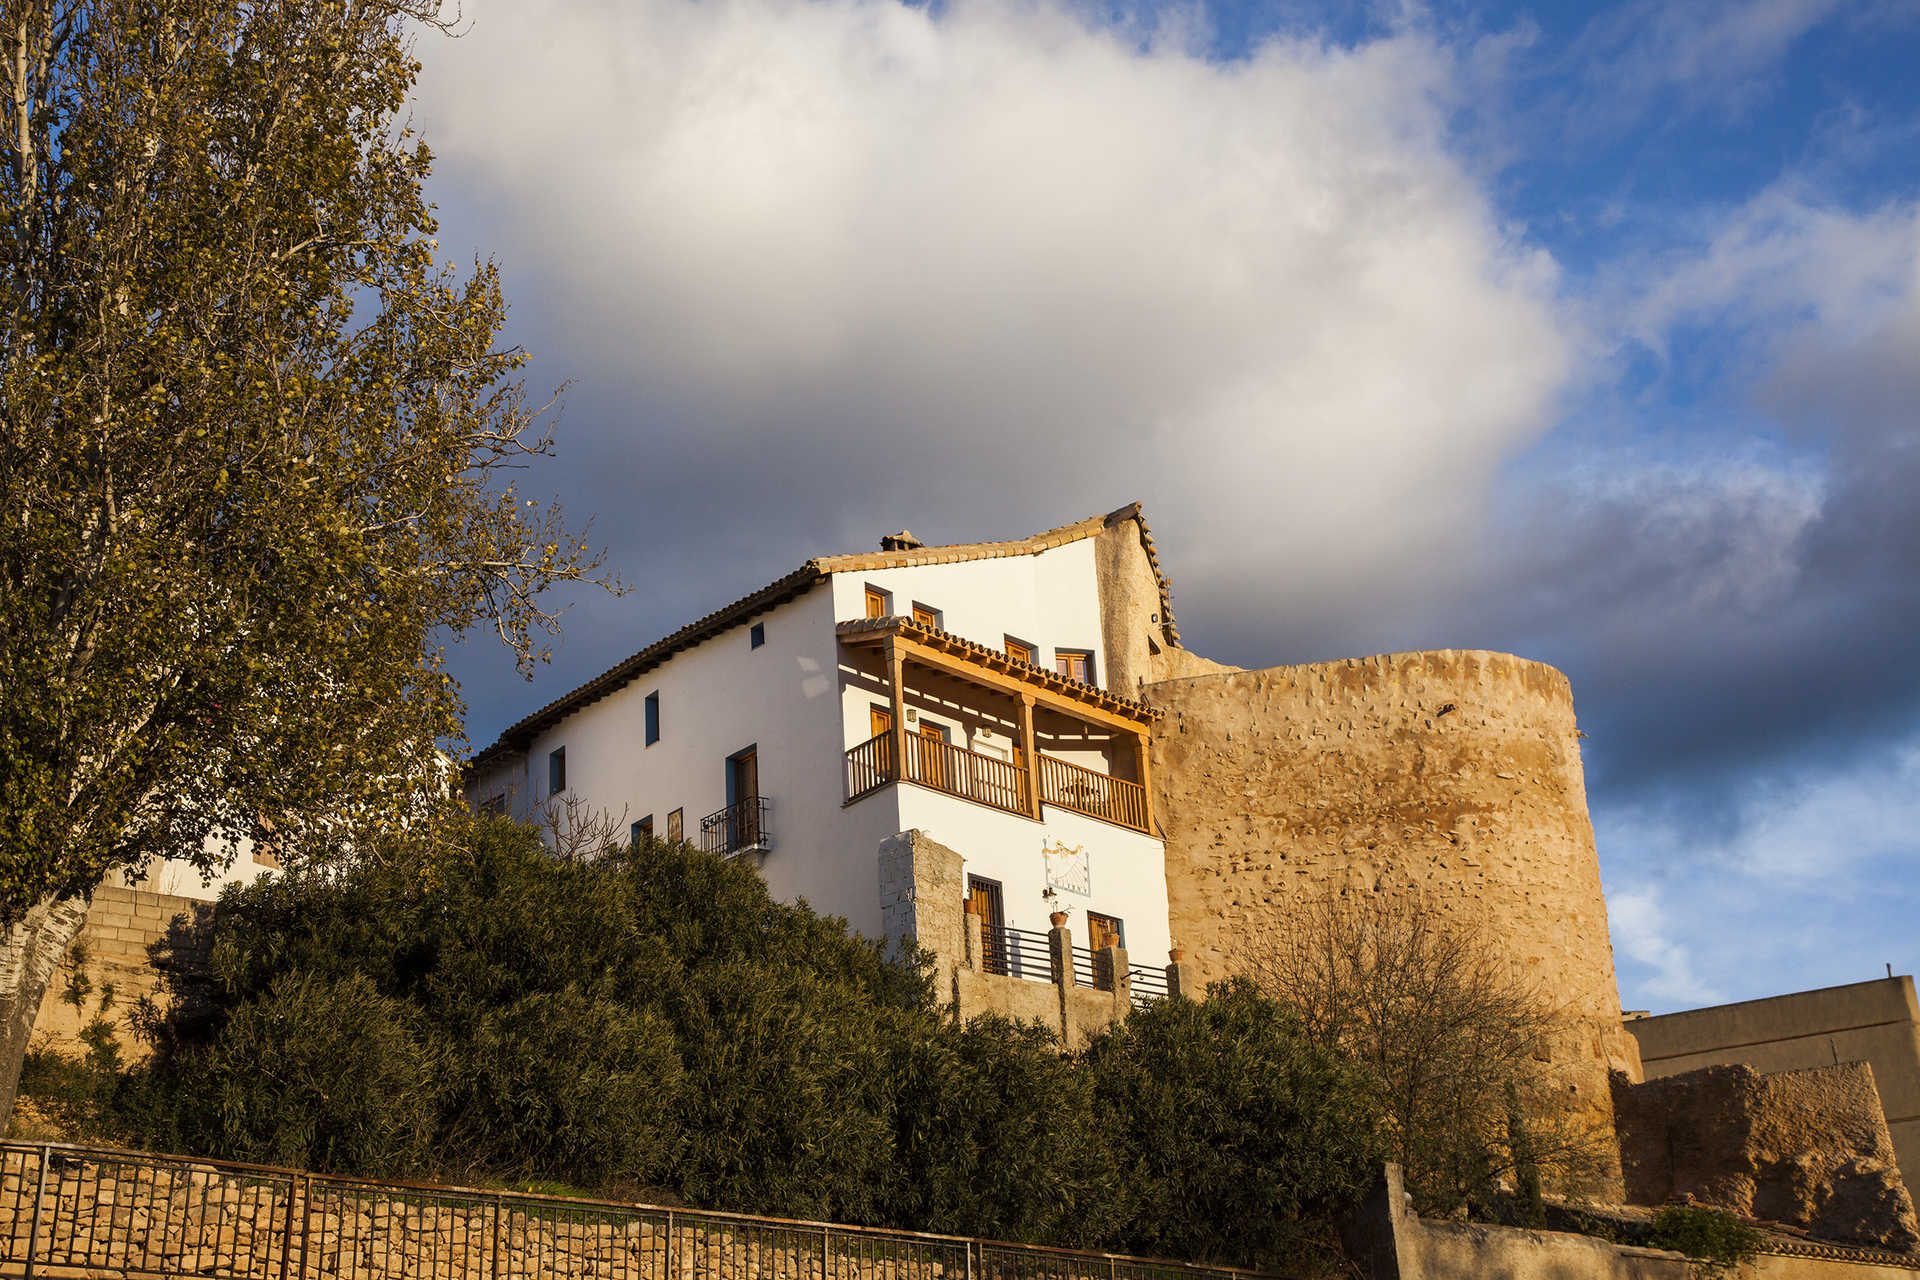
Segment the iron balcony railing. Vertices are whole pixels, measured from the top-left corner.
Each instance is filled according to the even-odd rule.
[[[1165,971],[1152,968],[1130,968],[1128,976],[1129,994],[1132,1007],[1141,1008],[1168,997],[1170,993],[1170,986]]]
[[[0,1143],[0,1276],[7,1280],[68,1277],[199,1277],[209,1280],[665,1280],[1164,1280],[1245,1280],[1258,1274],[1235,1269],[939,1235],[571,1198],[334,1177],[287,1169],[53,1144]]]
[[[1049,935],[1005,927],[982,924],[982,971],[989,973],[1044,982],[1054,982],[1054,967]]]
[[[1112,955],[1106,948],[1096,950],[1089,947],[1073,946],[1074,985],[1100,990],[1111,991],[1114,986]]]
[[[768,821],[768,802],[765,796],[749,796],[701,819],[701,846],[706,852],[729,856],[748,851],[762,851],[772,848]]]

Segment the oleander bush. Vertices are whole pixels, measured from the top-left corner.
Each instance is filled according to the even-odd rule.
[[[144,1019],[154,1056],[90,1094],[114,1099],[124,1139],[184,1152],[363,1175],[565,1185],[614,1196],[675,1199],[705,1207],[1251,1264],[1300,1263],[1363,1190],[1382,1156],[1380,1110],[1364,1076],[1307,1038],[1297,1020],[1244,983],[1144,1010],[1071,1055],[1044,1029],[985,1015],[961,1025],[935,1000],[925,956],[893,954],[805,907],[775,903],[753,868],[656,840],[585,859],[556,859],[528,827],[482,819],[450,846],[364,850],[356,860],[230,890],[210,923],[209,965],[174,970],[165,1012]]]

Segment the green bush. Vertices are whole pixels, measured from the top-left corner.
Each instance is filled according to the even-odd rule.
[[[1068,1056],[1047,1030],[984,1016],[962,1025],[934,1003],[927,966],[850,933],[844,922],[773,901],[752,868],[660,841],[579,863],[555,859],[529,829],[481,820],[450,850],[373,849],[344,870],[288,874],[228,893],[214,917],[208,969],[176,971],[167,1014],[148,1028],[157,1052],[117,1093],[150,1142],[197,1154],[287,1163],[368,1176],[423,1174],[517,1185],[557,1184],[640,1197],[667,1195],[706,1207],[1254,1264],[1290,1261],[1365,1189],[1381,1158],[1378,1112],[1359,1077],[1301,1035],[1296,1021],[1242,983],[1195,1002],[1161,1002]]]
[[[1682,1253],[1695,1262],[1697,1271],[1706,1276],[1724,1276],[1757,1253],[1762,1240],[1759,1232],[1725,1210],[1689,1205],[1672,1205],[1663,1208],[1657,1213],[1643,1241],[1649,1246]]]
[[[1297,1020],[1240,978],[1213,986],[1205,1001],[1162,1001],[1096,1038],[1084,1057],[1095,1093],[1095,1127],[1121,1166],[1120,1240],[1136,1251],[1189,1259],[1268,1265],[1285,1263],[1322,1242],[1312,1234],[1361,1197],[1377,1175],[1384,1152],[1379,1103],[1365,1076],[1305,1036]]]

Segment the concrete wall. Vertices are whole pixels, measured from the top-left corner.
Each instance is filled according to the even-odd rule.
[[[85,1051],[78,1034],[98,1015],[114,1026],[115,1037],[128,1057],[144,1056],[145,1048],[131,1033],[126,1016],[142,997],[160,997],[162,974],[151,962],[156,944],[165,944],[177,921],[186,926],[203,919],[212,908],[204,900],[106,885],[96,890],[79,941],[87,954],[83,972],[92,989],[77,1008],[65,998],[76,968],[70,960],[62,963],[45,994],[33,1030],[34,1044],[74,1054]],[[194,962],[202,957],[191,954],[173,959]],[[101,1008],[108,987],[112,993],[111,1003]]]
[[[1637,1040],[1646,1078],[1676,1074],[1705,1066],[1744,1063],[1766,1074],[1858,1060],[1870,1063],[1894,1146],[1908,1182],[1920,1171],[1920,1010],[1911,976],[1900,976],[1628,1021],[1625,1028]]]
[[[1592,1236],[1420,1219],[1410,1206],[1398,1165],[1389,1164],[1372,1196],[1341,1230],[1347,1248],[1372,1280],[1628,1280],[1692,1280],[1691,1264],[1680,1254],[1618,1245]]]
[[[1256,966],[1302,902],[1348,890],[1422,901],[1445,916],[1480,929],[1525,981],[1558,999],[1574,1030],[1555,1055],[1566,1080],[1599,1121],[1610,1123],[1609,1067],[1637,1076],[1636,1042],[1622,1030],[1611,948],[1568,682],[1553,668],[1498,653],[1442,651],[1193,677],[1148,685],[1144,697],[1168,716],[1154,740],[1153,765],[1165,833],[1172,938],[1207,981]]]

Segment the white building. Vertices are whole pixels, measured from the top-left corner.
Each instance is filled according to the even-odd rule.
[[[683,837],[724,855],[752,858],[776,897],[843,917],[871,938],[884,933],[877,851],[887,837],[914,828],[963,857],[967,894],[983,920],[988,967],[1019,965],[1059,911],[1090,950],[1119,944],[1145,964],[1163,964],[1169,947],[1164,851],[1152,810],[1147,734],[1159,714],[1130,696],[1147,673],[1147,656],[1178,645],[1165,588],[1137,505],[1017,541],[928,548],[904,534],[883,539],[880,552],[821,558],[657,642],[513,725],[471,761],[465,782],[473,807],[538,822],[558,795],[666,837]]]

